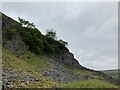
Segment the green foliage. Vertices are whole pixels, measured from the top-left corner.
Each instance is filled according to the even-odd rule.
[[[47,37],[50,38],[55,39],[56,41],[57,37],[56,35],[57,35],[55,31],[52,29],[47,29],[46,34]]]
[[[38,54],[42,54],[43,46],[43,38],[42,40],[43,37],[41,33],[37,31],[39,30],[35,29],[31,29],[33,28],[29,29],[31,28],[23,30],[19,33],[22,35],[23,39],[28,46],[29,44],[29,49],[30,51],[35,53]]]
[[[6,31],[8,35],[15,35],[16,34],[16,30],[14,29],[9,28],[5,28],[5,32]]]
[[[63,52],[67,49],[66,46],[67,44],[68,46],[68,43],[62,40],[58,41],[55,39],[57,39],[57,35],[55,31],[52,30],[54,29],[47,29],[47,34],[45,36],[41,34],[41,32],[36,28],[35,27],[33,24],[26,20],[24,20],[20,18],[18,18],[21,25],[24,26],[22,25],[27,25],[26,27],[22,28],[23,29],[19,31],[21,36],[22,36],[22,37],[24,41],[29,47],[28,49],[32,52],[34,52],[36,54],[59,54]]]
[[[66,47],[68,46],[68,43],[60,39],[59,42]]]
[[[18,17],[19,23],[23,26],[24,26],[28,28],[35,28],[35,27],[34,23],[31,23],[27,20],[21,19],[23,18]]]

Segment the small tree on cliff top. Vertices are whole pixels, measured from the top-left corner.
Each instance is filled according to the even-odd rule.
[[[47,37],[50,38],[55,39],[56,41],[57,37],[56,31],[55,31],[52,29],[47,29],[46,34]]]
[[[23,26],[28,27],[26,28],[31,28],[35,29],[35,27],[34,23],[30,23],[30,21],[22,19],[23,18],[18,17],[19,23]]]
[[[68,45],[69,44],[61,39],[59,41],[63,46],[67,47]]]

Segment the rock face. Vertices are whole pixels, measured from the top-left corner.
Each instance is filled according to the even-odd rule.
[[[52,67],[52,69],[50,69],[40,68],[40,71],[45,77],[53,80],[60,83],[65,82],[70,82],[79,81],[92,79],[94,78],[88,75],[84,75],[78,76],[76,75],[72,72],[71,72],[64,67],[59,63],[51,59],[50,59],[49,63]]]
[[[2,17],[2,42],[3,40],[2,44],[5,48],[11,51],[17,55],[20,56],[18,55],[24,54],[24,53],[28,48],[27,44],[26,46],[25,44],[22,39],[22,38],[18,33],[19,29],[18,31],[17,27],[13,27],[18,24],[17,22],[8,17],[3,14]],[[7,32],[9,31],[5,31],[10,29],[14,31],[11,32],[16,33],[11,35],[9,32],[11,31]]]
[[[61,54],[56,54],[51,56],[47,56],[47,57],[52,59],[53,60],[65,65],[69,66],[75,69],[78,69],[85,70],[86,68],[80,65],[78,61],[75,59],[73,54],[69,52],[68,48],[66,51],[65,49],[65,52]]]
[[[18,56],[24,54],[24,53],[27,49],[27,47],[24,43],[19,35],[15,35],[11,37],[10,40],[3,40],[3,46],[7,49],[11,51],[17,55]]]
[[[72,66],[74,68],[79,68],[83,66],[80,66],[80,65],[76,59],[75,59],[73,54],[68,51],[70,50],[66,50],[63,54],[57,54],[52,56],[51,58],[56,61],[63,64],[70,66]]]

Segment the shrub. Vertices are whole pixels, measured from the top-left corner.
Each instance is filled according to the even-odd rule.
[[[56,41],[57,37],[56,35],[57,35],[55,31],[52,29],[47,29],[46,34],[47,37],[50,38],[55,39]]]
[[[60,39],[59,42],[60,43],[64,46],[67,47],[68,45],[68,43]]]
[[[62,40],[57,41],[57,36],[55,35],[57,35],[55,31],[52,29],[47,29],[47,32],[45,36],[41,34],[41,32],[36,28],[35,27],[32,22],[31,24],[29,21],[21,19],[20,17],[19,20],[19,21],[21,25],[23,27],[22,25],[30,25],[29,29],[27,26],[23,28],[21,28],[23,29],[19,31],[20,35],[22,36],[25,43],[29,46],[29,50],[34,53],[37,54],[56,54],[56,53],[58,54],[63,52],[66,47],[64,46],[68,45],[68,43]]]

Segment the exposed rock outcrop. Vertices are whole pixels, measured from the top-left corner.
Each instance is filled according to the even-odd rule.
[[[13,88],[15,83],[15,81],[16,79],[21,80],[22,83],[27,84],[31,83],[32,82],[36,82],[40,81],[40,78],[39,78],[34,75],[28,75],[24,73],[21,71],[14,71],[10,69],[3,69],[2,80],[2,86],[5,88]],[[21,87],[22,87],[22,86],[21,85]]]
[[[65,50],[65,52],[61,54],[57,54],[50,56],[48,56],[48,58],[52,58],[51,59],[60,63],[71,67],[77,69],[86,69],[84,67],[80,65],[78,61],[75,59],[73,54],[68,51],[70,50]]]
[[[92,79],[94,78],[89,75],[82,75],[78,76],[76,75],[72,72],[68,70],[64,67],[63,68],[62,64],[59,63],[51,59],[50,59],[49,63],[52,67],[52,69],[50,69],[40,68],[40,71],[45,77],[53,80],[60,83],[65,82],[69,82],[80,81]]]
[[[15,26],[19,25],[19,23],[8,17],[3,14],[2,15],[2,43],[3,47],[4,47],[9,50],[16,54],[18,56],[22,54],[24,54],[25,51],[28,50],[28,46],[23,42],[22,38],[19,34],[18,31],[19,33],[19,29]],[[11,32],[16,33],[11,35],[9,32],[11,31],[8,32],[7,30],[11,30],[9,29],[14,30]]]

